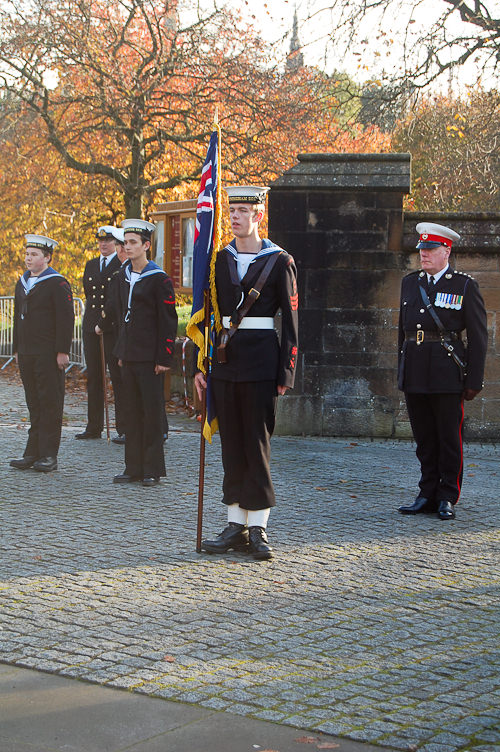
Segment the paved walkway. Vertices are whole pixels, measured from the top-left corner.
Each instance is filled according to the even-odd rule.
[[[219,557],[195,554],[198,429],[194,421],[175,415],[166,451],[170,477],[155,488],[113,486],[111,477],[123,469],[122,448],[104,441],[76,442],[73,434],[84,424],[82,394],[70,394],[60,456],[60,470],[46,476],[9,469],[7,459],[21,455],[26,437],[22,394],[17,383],[2,376],[0,382],[2,529],[0,659],[7,664],[41,670],[193,706],[197,711],[226,711],[229,724],[235,715],[305,729],[311,737],[320,732],[401,750],[490,752],[499,749],[498,595],[499,555],[498,514],[499,448],[492,446],[467,445],[463,500],[455,521],[442,522],[430,516],[401,517],[395,507],[416,494],[417,469],[412,444],[399,442],[274,437],[273,471],[279,504],[271,515],[270,534],[277,558],[260,564],[240,554]],[[218,440],[207,451],[205,531],[212,534],[224,525],[224,510],[219,501],[220,463]]]

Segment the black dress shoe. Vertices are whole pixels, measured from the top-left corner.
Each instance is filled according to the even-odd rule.
[[[438,515],[441,520],[455,519],[454,505],[448,501],[439,501]]]
[[[125,434],[118,434],[118,435],[112,438],[111,441],[116,444],[123,445],[124,445],[126,440],[125,438]]]
[[[43,472],[47,473],[57,469],[57,457],[43,457],[33,462],[33,467],[36,471]]]
[[[144,477],[142,481],[142,485],[145,487],[151,487],[156,485],[160,483],[159,477]]]
[[[398,508],[398,510],[401,514],[414,515],[420,513],[427,513],[436,511],[436,506],[434,501],[427,498],[423,496],[419,495],[412,504],[408,505],[403,505]]]
[[[273,552],[271,547],[269,546],[266,532],[264,528],[257,526],[251,526],[249,529],[249,552],[252,554],[254,559],[261,560],[265,560],[273,558]]]
[[[130,475],[126,473],[121,473],[123,474],[118,474],[114,476],[113,481],[113,483],[118,484],[131,483],[140,480],[138,477]]]
[[[11,460],[9,464],[12,467],[22,470],[28,469],[32,467],[38,458],[33,456],[25,456],[24,458]]]
[[[224,553],[231,549],[236,550],[248,550],[248,531],[245,525],[229,522],[222,532],[218,534],[216,539],[212,540],[204,540],[201,544],[201,549],[209,553]]]
[[[100,439],[101,437],[101,432],[97,433],[93,433],[86,430],[82,432],[75,435],[75,438],[78,439],[82,440],[89,439]]]

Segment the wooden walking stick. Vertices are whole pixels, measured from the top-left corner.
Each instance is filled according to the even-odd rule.
[[[106,433],[108,444],[110,441],[109,416],[108,398],[107,391],[106,365],[104,343],[103,333],[99,334],[100,342],[101,362],[102,372],[103,389],[104,399],[105,415],[106,429]]]
[[[205,457],[205,450],[206,444],[204,434],[204,428],[206,420],[207,408],[207,389],[203,390],[200,441],[199,467],[198,504],[197,527],[196,552],[201,553],[201,547],[203,515],[204,481]],[[210,318],[210,304],[209,291],[205,289],[204,294],[204,360],[205,376],[208,381],[208,349]]]

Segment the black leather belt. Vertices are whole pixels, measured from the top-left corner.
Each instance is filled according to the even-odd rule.
[[[454,341],[461,340],[461,332],[449,331],[441,333],[434,331],[415,330],[417,331],[405,331],[405,341],[416,341],[418,345],[425,341],[436,342],[441,342],[443,339],[447,341]]]

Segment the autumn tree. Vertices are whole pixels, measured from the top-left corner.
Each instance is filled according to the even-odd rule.
[[[305,98],[302,89],[281,74],[262,40],[224,8],[197,14],[174,0],[123,0],[112,2],[102,0],[30,0],[11,3],[7,0],[0,12],[0,80],[4,94],[3,127],[11,130],[13,121],[34,117],[34,126],[61,157],[66,166],[81,173],[113,183],[123,195],[126,215],[141,215],[144,203],[152,194],[197,179],[216,104],[220,105],[221,123],[224,129],[226,166],[236,175],[243,174],[248,158],[261,149],[266,140],[279,131],[283,139],[315,116],[315,85],[322,83],[319,77]]]
[[[442,96],[426,97],[405,120],[400,123],[393,137],[392,147],[398,151],[409,151],[412,155],[412,189],[410,197],[410,206],[418,210],[472,211],[500,211],[500,94],[495,91],[487,91],[473,88],[464,96],[454,99]]]
[[[449,75],[465,66],[474,67],[478,78],[497,79],[500,69],[500,14],[497,0],[329,0],[311,15],[310,22],[321,30],[321,36],[328,35],[331,56],[338,57],[348,54],[358,58],[358,68],[369,76],[373,69],[373,82],[377,80],[393,88],[396,95],[404,88],[411,90],[422,89],[445,74]]]

